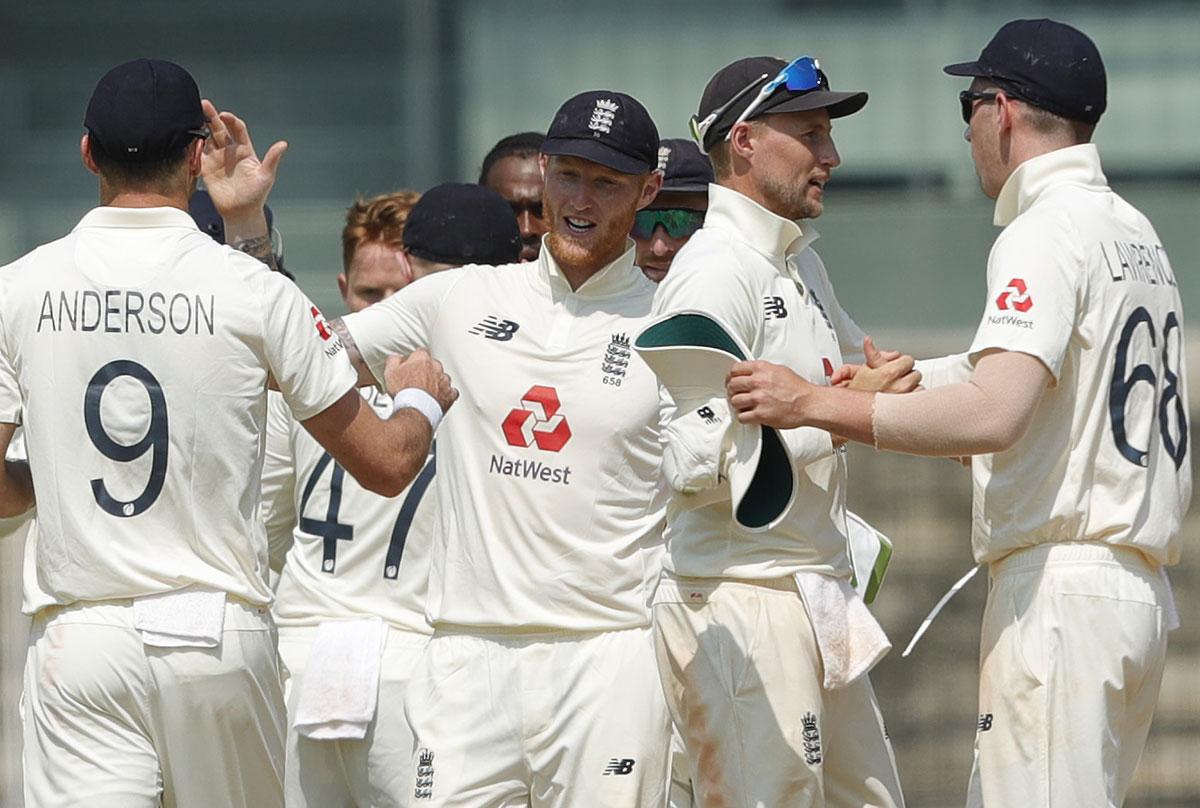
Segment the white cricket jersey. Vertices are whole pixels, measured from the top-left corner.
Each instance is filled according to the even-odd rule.
[[[427,611],[432,623],[479,627],[524,627],[590,631],[648,625],[652,585],[660,569],[664,498],[658,480],[660,460],[657,383],[649,368],[632,352],[629,343],[648,317],[655,287],[633,264],[633,243],[622,256],[573,291],[544,244],[536,262],[495,267],[467,266],[424,277],[364,311],[346,316],[344,321],[372,371],[381,377],[386,356],[425,347],[442,362],[462,395],[438,429],[436,481],[441,532],[433,547]]]
[[[225,591],[255,603],[268,603],[272,595],[266,583],[267,542],[258,513],[268,371],[300,419],[320,413],[354,386],[354,375],[341,344],[297,286],[250,257],[215,243],[198,229],[186,212],[172,208],[127,209],[103,207],[92,210],[68,236],[39,248],[0,270],[0,422],[23,423],[37,501],[37,567],[39,587],[57,603],[137,597],[197,584]]]
[[[785,365],[812,383],[823,385],[843,361],[843,345],[852,353],[861,351],[862,333],[838,303],[822,262],[810,245],[817,235],[811,226],[784,219],[736,191],[714,184],[709,186],[709,208],[704,225],[679,252],[653,303],[655,317],[688,310],[710,315],[734,331],[755,358]],[[751,532],[733,521],[728,480],[716,476],[722,466],[726,433],[733,419],[723,389],[709,391],[699,407],[681,403],[668,432],[668,454],[712,470],[711,491],[699,506],[686,495],[675,493],[668,508],[666,568],[677,575],[695,577],[779,578],[804,570],[849,577],[845,507],[846,463],[844,452],[834,450],[830,433],[810,427],[779,431],[792,459],[797,478],[797,494],[781,523],[769,532]]]
[[[436,468],[432,455],[419,475],[398,498],[384,498],[361,487],[296,420],[280,396],[271,393],[268,403],[267,438],[263,477],[263,515],[273,553],[276,546],[289,546],[272,609],[280,626],[318,625],[321,621],[378,615],[395,627],[424,634],[433,632],[424,617],[429,551],[436,513],[430,485]],[[371,386],[359,390],[382,420],[392,416],[392,399]]]
[[[989,348],[1016,351],[1040,358],[1057,382],[1046,391],[1025,436],[1007,451],[974,459],[974,553],[979,561],[995,561],[1017,548],[1047,542],[1088,541],[1133,546],[1157,563],[1176,564],[1180,553],[1179,529],[1191,495],[1182,304],[1170,262],[1150,221],[1107,186],[1095,145],[1085,144],[1051,152],[1023,163],[1006,182],[996,202],[995,223],[1005,227],[989,254],[986,309],[971,348],[972,361]]]

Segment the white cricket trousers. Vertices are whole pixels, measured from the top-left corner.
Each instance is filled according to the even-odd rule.
[[[501,634],[434,632],[409,686],[405,707],[416,739],[415,770],[409,793],[414,808],[452,806],[456,808],[659,808],[666,805],[670,746],[669,718],[656,671],[652,638],[649,627],[589,633]]]
[[[680,728],[688,752],[695,808],[901,808],[904,804],[893,753],[872,688],[866,674],[845,687],[827,691],[823,686],[823,669],[809,615],[792,578],[765,580],[703,579],[666,576],[657,590],[653,610],[659,669],[673,719]]]
[[[302,687],[305,668],[318,626],[280,626],[279,631],[279,652],[289,675],[287,750],[285,772],[285,803],[288,808],[395,808],[407,804],[412,791],[412,769],[413,737],[404,713],[403,702],[412,671],[428,641],[428,636],[388,626],[382,659],[376,715],[363,739],[316,740],[299,735],[292,726]]]
[[[25,804],[27,808],[276,808],[283,806],[284,704],[274,625],[267,608],[230,599],[226,602],[223,637],[217,648],[158,648],[144,645],[134,625],[133,605],[128,600],[45,608],[35,614],[24,672],[23,713]]]
[[[1117,808],[1121,806],[1147,738],[1162,679],[1167,642],[1166,616],[1171,594],[1160,570],[1134,549],[1092,543],[1044,544],[1015,552],[990,566],[990,589],[983,623],[976,756],[967,798],[968,808]]]

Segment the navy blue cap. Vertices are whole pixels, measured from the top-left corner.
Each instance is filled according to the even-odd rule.
[[[950,75],[986,78],[1010,95],[1065,118],[1095,124],[1106,109],[1106,72],[1098,50],[1092,40],[1079,30],[1063,23],[1044,18],[1013,20],[1002,26],[975,61],[948,65],[943,70]]]
[[[666,192],[707,192],[709,183],[715,182],[713,167],[709,159],[691,139],[662,139],[658,152],[658,169],[664,172],[664,180],[661,191]]]
[[[140,59],[115,66],[100,79],[88,103],[84,123],[92,139],[112,159],[124,162],[150,161],[164,157],[180,149],[201,133],[207,122],[202,109],[198,87],[189,73],[177,64],[161,60]]]
[[[543,154],[579,157],[627,174],[641,174],[656,169],[659,135],[651,116],[642,104],[627,94],[608,90],[594,90],[578,94],[565,102],[555,115],[541,149]]]
[[[457,265],[476,264],[497,265],[517,263],[522,246],[520,233],[512,207],[498,192],[480,185],[465,183],[445,183],[427,190],[407,215],[402,238],[405,250],[413,256],[436,262]]]

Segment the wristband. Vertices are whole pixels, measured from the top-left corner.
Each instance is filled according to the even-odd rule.
[[[401,390],[393,398],[393,412],[403,408],[411,408],[417,410],[427,418],[433,431],[437,429],[443,415],[442,409],[434,397],[423,389],[410,387]]]

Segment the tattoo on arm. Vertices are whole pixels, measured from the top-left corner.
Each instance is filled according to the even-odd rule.
[[[339,337],[346,349],[348,358],[358,375],[360,385],[376,384],[376,380],[364,360],[352,336],[341,317],[328,321],[328,325]]]
[[[272,242],[269,233],[260,236],[244,239],[236,239],[230,246],[237,250],[245,253],[263,262],[273,271],[279,270],[274,254]]]

